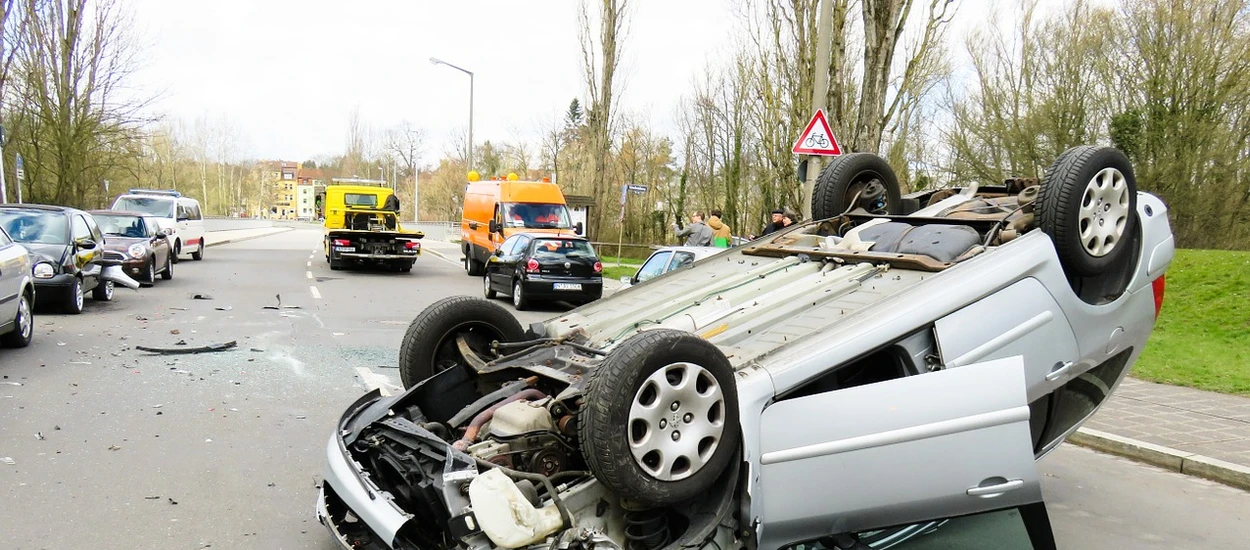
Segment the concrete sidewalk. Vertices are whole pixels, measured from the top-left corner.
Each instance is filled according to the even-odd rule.
[[[1203,477],[1250,491],[1250,398],[1228,395],[1182,387],[1151,383],[1129,377],[1125,379],[1113,395],[1070,441],[1074,443],[1176,471]]]

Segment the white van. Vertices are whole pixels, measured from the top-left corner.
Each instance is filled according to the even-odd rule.
[[[174,230],[170,236],[176,254],[175,258],[179,258],[185,253],[189,253],[192,259],[197,261],[203,258],[205,245],[204,238],[205,234],[203,218],[199,203],[194,199],[182,196],[179,192],[172,190],[131,189],[128,193],[120,196],[113,203],[111,210],[137,212],[147,214],[156,218],[161,228]]]

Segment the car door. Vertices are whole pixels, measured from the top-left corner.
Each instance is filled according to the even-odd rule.
[[[520,236],[514,235],[503,242],[498,248],[488,259],[486,266],[486,276],[490,279],[492,287],[497,289],[501,289],[505,292],[511,292],[511,274],[507,273],[505,255],[514,247]]]
[[[1031,444],[1022,357],[1002,359],[781,400],[764,409],[760,423],[760,496],[762,507],[761,547],[773,547],[838,533],[851,533],[1041,503],[1040,486]]]
[[[672,257],[672,251],[658,251],[653,253],[633,277],[633,283],[640,283],[662,274],[665,272]]]
[[[691,252],[678,250],[674,252],[672,259],[665,271],[665,272],[672,271],[685,267],[691,264],[695,261],[695,254]]]
[[[96,239],[83,214],[71,214],[71,224],[72,246],[74,251],[76,268],[80,271],[86,269],[88,264],[98,256],[102,243]]]
[[[19,285],[23,282],[22,269],[25,264],[24,258],[27,253],[25,249],[13,243],[4,230],[0,228],[0,328],[16,318],[17,308],[17,298],[20,292]]]
[[[162,236],[162,231],[154,219],[143,217],[142,220],[144,224],[150,245],[154,252],[153,257],[157,269],[163,269],[169,259],[170,250],[170,246],[167,239]]]

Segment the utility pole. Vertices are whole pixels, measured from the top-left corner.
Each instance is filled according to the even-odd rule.
[[[3,127],[0,125],[0,204],[8,204],[7,195],[7,190],[4,173],[3,162],[3,149],[5,138],[5,133]]]
[[[419,222],[419,187],[418,183],[419,175],[419,170],[415,156],[415,148],[411,136],[409,137],[410,147],[409,161],[413,178],[413,194],[414,216],[414,222]]]
[[[820,0],[817,39],[817,52],[814,68],[814,80],[811,113],[825,109],[827,100],[831,44],[832,4],[831,0]],[[822,167],[822,157],[809,155],[806,176],[806,180],[803,185],[802,218],[807,219],[812,219],[812,211],[811,206],[814,186]]]

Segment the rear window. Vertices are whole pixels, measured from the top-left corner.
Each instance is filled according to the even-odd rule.
[[[141,197],[129,196],[122,196],[117,199],[112,206],[111,210],[136,211],[158,217],[167,218],[174,218],[176,199],[168,198]]]
[[[346,193],[344,196],[345,205],[351,207],[361,207],[375,209],[378,204],[378,199],[377,195],[371,194]]]
[[[544,258],[564,257],[579,258],[577,257],[595,258],[595,252],[588,242],[579,240],[559,239],[539,239],[535,240],[532,249],[534,258],[540,260]]]

